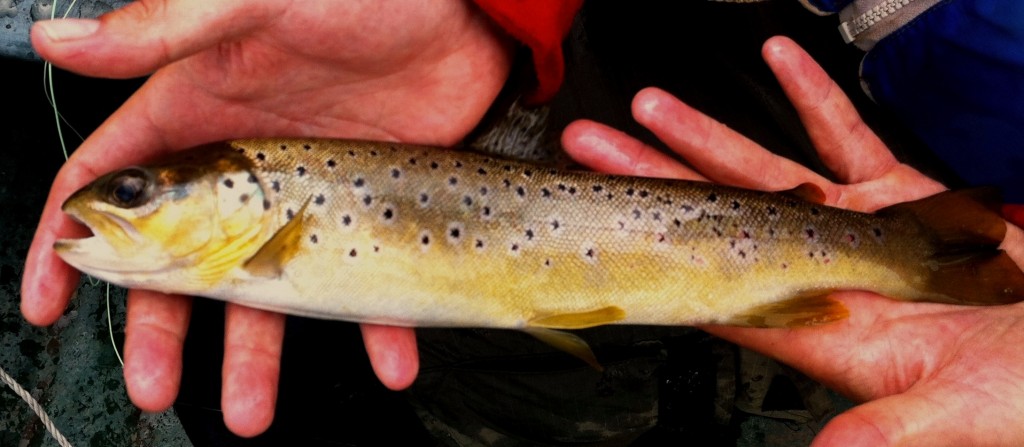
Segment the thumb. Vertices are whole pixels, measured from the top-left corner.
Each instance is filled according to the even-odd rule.
[[[953,396],[926,395],[908,392],[865,403],[837,416],[828,423],[814,440],[811,447],[874,447],[916,445],[940,447],[945,446],[981,445],[1015,445],[1007,442],[1013,435],[992,418],[986,418],[983,410],[976,405],[971,409],[970,400]]]
[[[281,2],[271,1],[249,2],[242,0],[209,1],[205,0],[138,0],[97,19],[78,19],[48,20],[35,23],[31,32],[32,44],[39,54],[56,65],[85,75],[116,78],[136,77],[148,74],[165,65],[241,35],[276,16],[274,7]]]

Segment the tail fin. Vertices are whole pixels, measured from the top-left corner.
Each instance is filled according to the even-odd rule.
[[[1000,215],[1000,203],[998,191],[993,188],[980,188],[956,191],[948,191],[916,201],[896,205],[877,211],[879,215],[904,215],[916,220],[933,239],[934,252],[926,264],[932,271],[927,286],[933,295],[929,300],[972,305],[990,305],[1014,303],[1024,300],[1024,273],[1008,255],[998,248],[1006,233],[1006,223]]]

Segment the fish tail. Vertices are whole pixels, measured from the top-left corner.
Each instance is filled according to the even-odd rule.
[[[969,305],[990,305],[1014,303],[1024,300],[1024,272],[999,246],[1006,234],[1006,223],[1000,213],[1000,195],[994,187],[943,192],[917,201],[899,204],[880,210],[879,215],[901,214],[916,220],[935,249],[924,262],[930,272],[924,284],[930,300]]]

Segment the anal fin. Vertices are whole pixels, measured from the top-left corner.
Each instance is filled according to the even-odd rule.
[[[720,323],[729,325],[750,327],[773,328],[813,326],[828,323],[847,318],[849,314],[848,309],[840,302],[828,296],[831,291],[815,291],[802,294],[793,298],[773,303],[765,304],[753,308]]]

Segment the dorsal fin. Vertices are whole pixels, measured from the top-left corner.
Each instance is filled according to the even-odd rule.
[[[280,228],[271,239],[266,242],[244,265],[245,270],[256,276],[267,277],[279,277],[283,271],[283,266],[297,254],[301,243],[302,237],[308,218],[306,211],[312,197],[309,197],[293,218]]]
[[[798,198],[811,203],[820,204],[824,204],[827,197],[822,188],[812,183],[806,182],[808,183],[803,183],[789,190],[780,191],[780,193]]]

